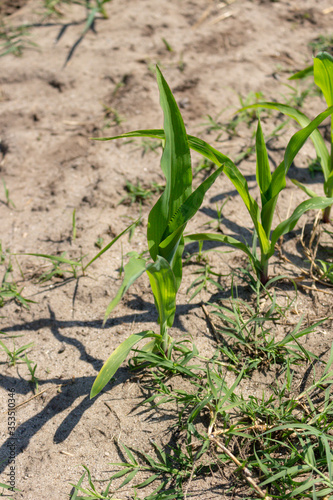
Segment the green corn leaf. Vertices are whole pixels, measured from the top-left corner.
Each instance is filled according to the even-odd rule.
[[[328,107],[333,105],[333,57],[329,53],[325,52],[320,52],[314,59],[314,79],[315,83],[322,91],[326,101]]]
[[[167,327],[171,327],[173,323],[176,307],[176,292],[177,294],[175,278],[172,270],[167,260],[158,255],[156,260],[153,264],[149,264],[146,269],[154,296],[156,308],[157,308],[159,317],[159,322],[163,330]]]
[[[159,246],[159,254],[165,257],[170,262],[170,258],[174,258],[174,252],[178,245],[178,243],[187,223],[195,214],[201,206],[205,194],[223,170],[223,166],[218,169],[201,184],[185,201],[179,208],[169,223],[165,231],[161,242]]]
[[[258,260],[251,252],[250,248],[245,244],[241,242],[230,236],[225,235],[216,233],[196,233],[184,236],[185,244],[195,241],[210,241],[223,243],[229,245],[246,253],[257,269],[260,268],[260,264]]]
[[[183,236],[182,236],[176,250],[176,252],[172,261],[171,267],[174,274],[176,286],[176,287],[177,292],[179,288],[181,283],[182,277],[182,258],[184,247],[184,240]]]
[[[270,200],[271,196],[271,174],[267,151],[265,142],[261,126],[260,119],[258,119],[258,123],[256,135],[256,176],[258,185],[260,190],[262,205],[263,206]]]
[[[245,110],[245,109],[256,108],[274,109],[290,117],[296,121],[303,128],[307,127],[311,121],[308,117],[301,112],[295,109],[290,106],[284,104],[272,102],[262,102],[256,104],[250,105],[240,109],[238,112]],[[318,130],[314,130],[310,137],[315,147],[317,155],[320,159],[324,174],[326,180],[330,172],[330,155],[326,146],[325,142],[323,138]]]
[[[313,65],[312,65],[296,73],[287,79],[290,80],[303,79],[309,76],[313,75],[314,69]]]
[[[287,173],[295,157],[310,135],[314,132],[316,132],[316,128],[330,115],[333,113],[333,105],[321,113],[304,128],[295,133],[290,140],[285,151],[284,159],[285,171]],[[325,178],[327,178],[330,172],[325,172],[324,165],[322,165]]]
[[[118,239],[119,239],[124,235],[129,232],[136,227],[137,227],[141,219],[140,217],[138,220],[131,224],[123,231],[118,235],[109,243],[94,256],[88,263],[84,268],[84,271],[97,259],[102,255],[110,248],[115,244]]]
[[[268,239],[269,239],[271,227],[275,210],[276,204],[278,199],[278,195],[275,196],[268,200],[262,208],[261,213],[261,217],[262,225],[266,234]]]
[[[163,110],[164,116],[165,147],[162,156],[161,163],[161,167],[166,179],[166,186],[163,193],[149,214],[147,235],[150,254],[155,262],[158,254],[158,248],[169,222],[181,205],[191,193],[192,189],[192,173],[190,152],[184,123],[176,102],[169,88],[158,67],[157,68],[157,78],[160,94],[160,103]]]
[[[101,391],[110,380],[116,372],[122,363],[126,358],[132,348],[141,340],[147,337],[151,337],[153,333],[152,331],[144,331],[136,334],[133,334],[129,337],[121,344],[116,348],[108,359],[103,366],[95,380],[90,393],[90,399],[91,399],[101,392]]]
[[[269,251],[270,247],[269,242],[264,229],[260,221],[260,211],[257,203],[249,193],[247,181],[233,162],[227,157],[202,140],[192,136],[188,136],[189,143],[190,147],[212,161],[218,166],[224,164],[223,172],[225,173],[234,186],[244,202],[252,219],[254,226],[259,237],[261,251],[265,254]]]
[[[170,221],[164,234],[163,239],[167,238],[170,235],[176,231],[180,227],[187,223],[196,213],[200,207],[203,201],[205,195],[207,191],[212,185],[223,170],[223,166],[221,166],[200,185],[185,201],[179,208]]]
[[[169,262],[172,267],[173,261],[176,255],[177,249],[186,225],[184,224],[180,226],[175,231],[166,238],[162,240],[158,247],[159,255],[165,258]]]
[[[271,241],[271,249],[268,255],[268,257],[272,256],[274,252],[274,247],[279,238],[283,235],[291,231],[295,226],[299,219],[305,212],[309,210],[324,209],[328,206],[332,205],[333,201],[333,198],[315,197],[317,198],[312,198],[303,202],[296,208],[291,216],[287,219],[279,224],[275,229],[272,234]]]
[[[257,203],[249,193],[247,181],[233,162],[227,157],[216,150],[204,141],[192,136],[188,136],[189,143],[190,147],[212,161],[219,166],[224,163],[224,172],[232,183],[241,197],[245,204],[252,219],[254,226],[259,237],[261,251],[265,254],[269,251],[270,247],[268,238],[262,225],[259,219],[260,217],[260,211]]]
[[[136,256],[132,256],[129,261],[124,267],[124,278],[122,283],[116,295],[107,307],[104,318],[104,324],[112,311],[116,306],[122,298],[129,288],[143,273],[146,269],[146,263],[144,259],[137,258]]]
[[[293,183],[294,184],[305,192],[310,198],[314,198],[318,196],[316,193],[306,186],[301,183],[295,179],[291,179],[291,180]]]

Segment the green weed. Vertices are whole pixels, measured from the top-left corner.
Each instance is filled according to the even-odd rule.
[[[18,348],[15,347],[15,343],[13,343],[13,349],[11,350],[2,342],[0,340],[0,346],[5,353],[7,354],[9,361],[8,360],[9,366],[15,366],[18,361],[25,361],[24,356],[25,351],[34,345],[31,343],[25,345]]]
[[[78,279],[78,272],[79,268],[83,274],[83,262],[82,264],[83,257],[77,260],[68,259],[66,256],[66,252],[63,252],[61,256],[50,255],[46,254],[32,253],[26,253],[21,255],[28,255],[37,257],[45,259],[51,263],[51,268],[42,273],[38,278],[39,283],[44,283],[55,278],[66,279],[71,278]]]
[[[29,303],[34,303],[34,301],[26,298],[22,295],[24,288],[25,287],[19,288],[17,284],[13,279],[12,276],[13,269],[9,252],[3,252],[1,244],[0,245],[0,264],[5,265],[5,270],[0,286],[0,307],[2,307],[7,303],[13,300],[18,304],[29,310]]]
[[[221,274],[214,271],[208,262],[205,262],[201,268],[193,272],[194,275],[199,275],[194,280],[186,292],[187,294],[191,291],[193,291],[189,299],[189,302],[193,300],[202,290],[206,290],[209,284],[214,286],[221,291],[225,290],[224,289],[220,282]],[[215,279],[218,278],[218,280]]]
[[[17,57],[21,57],[25,49],[29,48],[38,49],[38,45],[30,40],[29,39],[30,33],[29,26],[22,25],[17,27],[10,26],[6,24],[0,20],[0,57],[10,54],[12,54]]]
[[[324,52],[332,53],[333,49],[333,36],[329,36],[320,35],[317,39],[309,43],[309,47],[313,50],[313,54],[317,54],[319,52]]]
[[[102,128],[102,130],[115,126],[119,126],[121,123],[125,121],[125,120],[119,113],[116,109],[110,106],[106,105],[103,104],[104,116],[104,124]]]
[[[6,202],[7,207],[11,207],[15,209],[16,209],[16,207],[14,203],[11,199],[9,193],[9,191],[3,178],[2,181],[4,189],[5,194]]]
[[[140,202],[144,202],[152,197],[156,193],[160,193],[164,190],[164,186],[154,182],[149,186],[145,187],[141,184],[139,180],[134,184],[127,180],[126,185],[127,196],[123,197],[118,204],[132,205],[134,203]]]
[[[72,241],[75,242],[77,233],[76,222],[76,209],[74,209],[72,215]]]
[[[313,353],[307,350],[298,342],[299,338],[312,333],[325,319],[307,327],[302,328],[303,316],[295,326],[287,328],[283,340],[277,341],[277,325],[286,323],[284,317],[291,304],[282,309],[277,306],[275,294],[267,299],[271,304],[266,311],[261,311],[260,294],[259,292],[254,307],[239,299],[231,299],[228,305],[220,305],[214,304],[213,314],[222,322],[214,326],[223,344],[220,348],[223,358],[239,367],[247,364],[247,373],[255,369],[266,369],[271,365],[284,365],[287,359],[290,364],[298,364],[302,361],[310,361],[316,357]]]
[[[35,374],[37,366],[37,363],[33,364],[35,365],[33,367],[32,361],[29,360],[27,356],[27,354],[26,353],[23,359],[27,366],[31,377],[30,382],[32,384],[35,386],[35,392],[38,393],[39,383],[38,384],[38,379]]]

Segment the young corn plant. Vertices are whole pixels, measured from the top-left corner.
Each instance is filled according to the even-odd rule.
[[[315,84],[319,87],[323,94],[328,107],[333,106],[333,57],[326,52],[319,52],[315,58],[313,65],[293,75],[290,79],[298,79],[313,75]],[[330,152],[328,149],[323,138],[318,130],[314,130],[311,136],[324,176],[324,183],[323,187],[326,198],[331,198],[333,195],[333,119],[331,115]],[[245,107],[247,108],[257,108],[274,109],[288,116],[296,121],[303,127],[307,127],[310,123],[310,119],[301,112],[294,108],[284,104],[272,102],[262,102]],[[311,198],[316,198],[317,194],[309,188],[292,178],[292,182],[300,188]],[[330,219],[330,215],[332,203],[327,205],[323,212],[323,222],[328,223]]]
[[[124,277],[123,282],[116,296],[109,305],[105,315],[105,320],[119,302],[128,289],[145,271],[148,275],[158,313],[158,322],[160,326],[160,330],[158,334],[151,331],[145,331],[132,335],[116,348],[102,368],[93,385],[90,396],[93,397],[99,393],[108,382],[134,346],[141,340],[145,338],[152,339],[145,345],[144,350],[148,353],[159,352],[167,357],[171,357],[171,350],[172,340],[168,332],[174,321],[176,306],[176,297],[182,278],[182,257],[184,246],[183,233],[188,222],[200,208],[205,194],[224,169],[220,166],[192,192],[192,170],[189,144],[183,120],[175,100],[161,72],[157,66],[156,71],[157,80],[160,93],[160,102],[164,115],[164,129],[163,134],[164,148],[161,160],[161,167],[166,179],[165,190],[151,210],[148,218],[147,239],[150,261],[137,254],[133,254],[124,268]],[[141,132],[141,135],[149,137],[151,130]],[[113,138],[100,139],[108,140]]]
[[[208,159],[221,168],[225,174],[233,184],[241,197],[248,211],[254,225],[255,232],[258,238],[261,254],[259,259],[256,254],[248,244],[239,241],[232,237],[223,234],[203,233],[186,235],[185,242],[200,241],[211,241],[220,242],[241,250],[246,253],[256,273],[262,284],[266,284],[269,280],[268,269],[269,260],[274,253],[276,244],[279,238],[293,229],[301,216],[310,209],[324,209],[333,203],[333,197],[314,197],[301,203],[287,219],[283,221],[272,231],[272,223],[279,194],[286,186],[286,175],[295,157],[309,136],[316,132],[317,127],[329,116],[333,113],[333,105],[329,108],[321,113],[311,123],[307,120],[305,128],[295,133],[290,140],[285,150],[284,159],[272,174],[271,172],[265,142],[259,119],[256,135],[256,152],[257,156],[256,169],[256,175],[261,197],[261,209],[256,201],[250,194],[248,185],[245,178],[232,160],[202,140],[193,136],[187,136],[189,147]],[[164,130],[144,130],[124,134],[119,137],[134,137],[143,136],[163,139],[165,135]]]

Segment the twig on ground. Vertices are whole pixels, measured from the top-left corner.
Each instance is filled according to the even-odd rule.
[[[61,387],[66,386],[73,383],[74,379],[74,376],[72,381],[61,384],[60,384],[46,388],[38,393],[30,397],[30,398],[10,409],[11,411],[15,411],[19,408],[26,404],[32,400],[40,396],[47,391],[51,389],[58,389]],[[5,410],[1,413],[7,413],[8,411],[9,410]]]
[[[242,464],[223,444],[214,437],[214,435],[210,435],[209,437],[212,442],[217,446],[241,469],[244,476],[247,481],[255,490],[261,498],[268,500],[272,500],[256,483],[253,479],[251,471]]]
[[[215,19],[209,23],[209,26],[215,25],[216,24],[223,20],[233,16],[234,14],[234,12],[228,11],[219,16]]]
[[[209,3],[212,3],[208,6],[199,19],[192,27],[193,30],[197,29],[205,20],[209,15],[213,9],[214,8],[214,4],[211,2]]]

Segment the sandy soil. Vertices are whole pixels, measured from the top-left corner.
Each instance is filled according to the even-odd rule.
[[[30,37],[39,47],[26,49],[20,58],[9,55],[0,59],[0,175],[16,208],[7,203],[2,190],[0,208],[2,248],[15,253],[63,254],[75,259],[86,254],[85,262],[97,252],[96,240],[103,237],[104,245],[140,213],[139,205],[118,204],[125,195],[125,182],[163,183],[159,162],[160,149],[143,153],[142,141],[92,142],[91,136],[109,136],[140,128],[161,128],[162,116],[153,68],[158,62],[179,104],[189,133],[201,136],[234,158],[249,146],[254,125],[241,124],[233,139],[225,131],[216,143],[217,133],[206,130],[207,114],[226,123],[240,105],[238,95],[245,97],[251,92],[262,92],[268,101],[289,93],[284,85],[291,73],[311,64],[312,51],[308,44],[321,35],[331,35],[332,13],[323,13],[332,3],[328,0],[235,1],[229,4],[215,0],[113,0],[106,7],[108,20],[98,16],[94,25],[69,57],[84,28],[85,10],[79,6],[62,6],[63,19],[50,18],[40,25],[40,2],[30,0],[17,10],[9,1],[2,10],[11,25],[34,24]],[[59,500],[69,498],[72,482],[77,482],[82,472],[80,464],[87,464],[94,477],[105,479],[112,468],[108,463],[120,461],[117,440],[144,451],[151,451],[151,436],[165,445],[175,439],[170,428],[172,409],[154,413],[134,409],[143,396],[140,381],[123,365],[115,379],[96,399],[89,401],[90,388],[103,362],[117,345],[133,332],[156,327],[156,314],[146,278],[141,278],[102,328],[104,312],[120,283],[121,248],[120,244],[94,263],[87,275],[77,280],[54,279],[41,286],[35,278],[50,267],[49,262],[30,256],[13,257],[14,277],[24,289],[23,296],[35,301],[28,310],[11,301],[1,309],[0,330],[20,345],[34,342],[28,357],[36,363],[41,395],[16,410],[16,485],[20,490],[14,498]],[[188,228],[197,229],[216,216],[216,203],[231,196],[224,209],[223,231],[239,238],[249,238],[252,226],[237,194],[224,176],[210,190],[203,207]],[[215,345],[199,303],[212,297],[208,290],[189,304],[186,289],[193,280],[194,266],[187,266],[184,272],[174,332],[175,337],[191,335],[203,356],[213,353]],[[1,407],[6,411],[9,388],[15,388],[15,403],[21,404],[33,395],[26,364],[8,367],[5,352],[1,352]],[[305,264],[297,238],[305,220],[310,227],[315,215],[310,212],[284,241],[283,252],[292,262],[272,258],[272,273],[300,274],[296,266]],[[305,313],[310,321],[332,312],[331,295],[299,292],[295,322]],[[191,492],[203,499],[230,498],[226,491],[233,478],[216,475],[193,483]],[[146,217],[153,201],[142,205],[143,225],[137,228],[131,243],[124,237],[122,252],[145,249]],[[281,218],[306,196],[289,183],[278,204]],[[215,270],[226,274],[244,260],[240,254],[233,252],[211,257]],[[291,171],[300,180],[312,181],[305,167],[314,153],[311,144],[304,147]],[[1,482],[7,482],[8,429],[4,414],[0,426]],[[333,336],[328,324],[308,344],[320,354],[330,346]],[[273,144],[269,154],[275,162],[281,161],[281,150],[294,130],[291,125]],[[255,160],[253,155],[239,164],[255,194]],[[279,122],[275,114],[263,120],[264,132],[269,133]],[[323,105],[317,96],[305,109],[314,117]],[[131,487],[117,494],[123,500],[134,497]],[[77,237],[72,239],[72,213],[76,210]],[[312,180],[314,189],[321,195],[319,176]],[[248,385],[249,393],[258,390],[258,382]],[[245,498],[240,489],[232,498]],[[227,277],[225,297],[230,292]],[[269,373],[262,381],[266,385],[270,379]],[[167,50],[164,38],[173,50]]]

